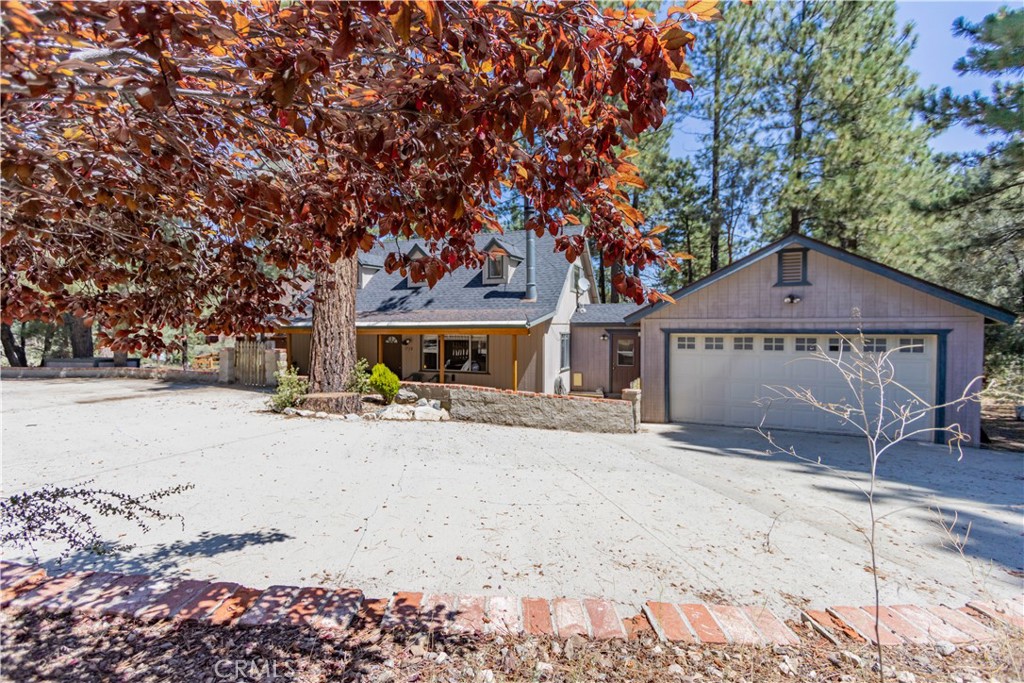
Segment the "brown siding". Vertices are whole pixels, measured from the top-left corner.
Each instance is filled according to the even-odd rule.
[[[666,365],[663,329],[678,329],[851,329],[861,326],[865,329],[948,329],[946,400],[960,395],[969,384],[983,373],[984,317],[969,310],[812,250],[808,256],[808,280],[813,284],[804,287],[776,286],[776,257],[771,255],[648,316],[641,321],[643,348],[642,368],[643,388],[643,420],[651,422],[666,422],[664,376]],[[946,419],[959,421],[976,446],[980,435],[980,407],[971,403]],[[784,304],[783,299],[790,292],[802,298],[798,304]]]
[[[572,391],[594,392],[601,389],[607,392],[610,388],[610,375],[609,341],[600,339],[602,334],[607,334],[605,327],[591,327],[573,326],[571,330],[570,351]],[[575,378],[577,374],[582,375],[582,383],[576,385]]]

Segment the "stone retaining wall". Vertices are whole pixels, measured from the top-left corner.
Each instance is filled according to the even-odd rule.
[[[123,378],[146,379],[174,382],[212,384],[218,383],[218,372],[189,371],[164,368],[90,367],[59,368],[55,367],[1,367],[0,378],[7,380],[12,379],[54,379],[77,378]]]
[[[503,425],[585,432],[632,433],[638,430],[640,391],[635,391],[631,396],[632,400],[623,400],[514,391],[468,385],[403,382],[403,387],[413,392],[419,397],[440,401],[443,408],[449,411],[453,419]]]

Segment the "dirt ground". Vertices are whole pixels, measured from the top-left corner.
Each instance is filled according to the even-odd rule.
[[[439,639],[424,635],[385,634],[369,625],[351,633],[333,634],[305,628],[280,626],[254,629],[221,628],[182,623],[141,624],[133,621],[4,612],[0,617],[3,639],[1,680],[9,681],[260,681],[394,683],[488,683],[542,681],[581,683],[585,681],[686,682],[721,680],[752,683],[808,680],[845,682],[878,681],[877,673],[872,670],[873,651],[862,644],[832,645],[800,625],[793,625],[806,643],[801,647],[676,646],[655,641],[648,631],[642,631],[630,642],[594,642],[576,638],[499,637]],[[968,683],[1024,680],[1024,641],[1017,634],[983,646],[962,646],[947,657],[930,647],[887,649],[886,680],[914,683],[932,681]]]
[[[991,441],[987,446],[991,449],[1024,452],[1024,421],[1017,420],[1015,414],[1015,407],[1013,403],[984,400],[982,404],[982,424],[985,432]]]

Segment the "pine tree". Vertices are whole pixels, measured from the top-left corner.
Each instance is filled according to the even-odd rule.
[[[691,58],[694,74],[694,97],[676,97],[677,126],[700,127],[697,136],[701,147],[693,157],[700,172],[699,185],[703,191],[704,200],[684,214],[687,227],[678,234],[686,240],[673,243],[677,249],[694,250],[695,262],[688,263],[681,278],[669,272],[665,276],[666,284],[680,280],[686,282],[693,272],[703,275],[731,262],[737,242],[737,234],[746,221],[751,208],[752,187],[751,160],[753,145],[751,104],[757,92],[751,74],[758,69],[747,57],[748,40],[754,15],[751,9],[735,1],[722,6],[724,21],[706,27]],[[687,169],[678,169],[682,174],[680,179],[685,181]]]
[[[794,4],[767,3],[755,6],[743,61],[759,92],[750,109],[758,121],[756,129],[760,222],[767,238],[787,233],[804,233],[849,249],[870,250],[888,232],[904,228],[909,201],[922,181],[913,171],[928,161],[927,128],[915,124],[913,103],[917,96],[916,75],[906,64],[913,45],[912,27],[897,26],[894,2],[842,3],[802,1]]]

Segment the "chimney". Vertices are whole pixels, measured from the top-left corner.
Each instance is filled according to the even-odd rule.
[[[525,256],[526,266],[526,287],[524,301],[537,301],[536,270],[536,241],[537,237],[534,230],[526,228],[526,252]],[[524,226],[528,215],[527,206],[524,201]]]

